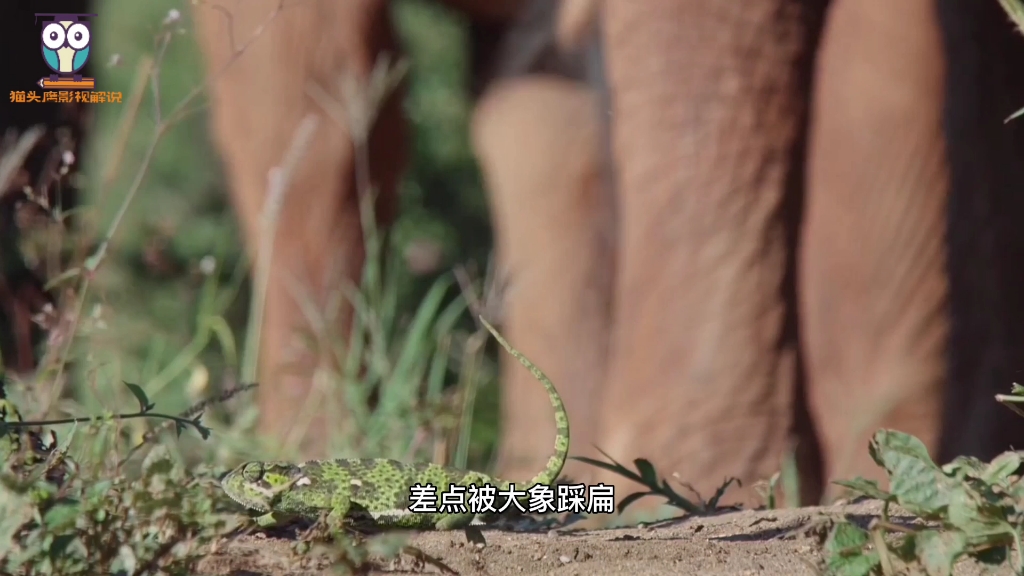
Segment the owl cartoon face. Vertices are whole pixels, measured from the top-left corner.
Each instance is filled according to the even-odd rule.
[[[47,16],[53,19],[43,23],[41,38],[43,58],[48,67],[57,74],[73,74],[79,72],[87,62],[90,51],[91,33],[89,22],[79,20],[79,16],[91,16],[91,14],[37,14],[36,16]]]

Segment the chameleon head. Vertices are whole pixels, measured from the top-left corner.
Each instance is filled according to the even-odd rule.
[[[273,463],[254,461],[241,464],[222,478],[221,485],[223,490],[230,498],[246,508],[262,512],[269,512],[275,499],[278,495],[282,486],[287,486],[296,466],[285,463]]]

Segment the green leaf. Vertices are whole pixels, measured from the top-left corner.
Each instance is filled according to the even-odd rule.
[[[833,483],[857,492],[862,495],[871,498],[884,501],[889,501],[894,500],[893,495],[879,487],[877,482],[872,480],[868,480],[861,477],[857,477],[851,480],[846,480],[834,481]]]
[[[849,522],[842,521],[835,526],[825,546],[828,573],[838,576],[869,576],[880,564],[880,560],[876,552],[864,550],[870,538],[868,533],[859,527]]]
[[[899,431],[882,429],[876,432],[870,444],[870,452],[873,459],[886,469],[890,480],[890,490],[899,504],[911,512],[926,518],[936,518],[949,503],[950,480],[931,459],[924,444],[914,436]]]
[[[203,440],[207,440],[210,436],[212,432],[212,430],[202,424],[201,421],[202,414],[201,413],[191,420],[192,424],[200,435]]]
[[[959,456],[941,467],[942,472],[946,475],[960,481],[966,480],[968,478],[980,478],[987,466],[987,464],[976,458],[968,456]]]
[[[139,403],[140,408],[140,412],[144,413],[152,410],[155,405],[150,402],[144,390],[136,384],[125,382],[124,383]]]
[[[963,485],[956,488],[947,511],[947,518],[946,523],[962,531],[972,539],[985,539],[1004,534],[1012,534],[1012,528],[1005,520],[1003,511],[1001,507],[987,501],[980,495],[972,491],[968,485]]]
[[[651,492],[637,492],[629,495],[624,498],[618,503],[617,507],[617,511],[621,514],[625,508],[634,502],[645,496],[654,494]]]
[[[571,456],[568,458],[575,460],[609,471],[618,473],[625,468],[623,468],[615,463],[610,463],[583,456]],[[640,481],[640,478],[636,476],[636,480]]]
[[[871,454],[881,466],[886,467],[888,455],[895,453],[929,463],[933,468],[938,468],[932,461],[925,445],[915,436],[897,430],[885,429],[880,429],[875,434],[869,446]]]
[[[981,475],[981,480],[989,484],[1002,484],[1009,480],[1009,477],[1015,473],[1022,463],[1022,458],[1020,453],[1015,451],[1010,451],[999,455],[989,464]]]
[[[847,521],[840,521],[834,528],[825,549],[830,552],[843,554],[860,549],[867,544],[869,540],[869,533],[858,526]]]
[[[653,488],[659,485],[658,477],[654,467],[647,459],[641,458],[634,459],[634,465],[639,472],[643,483]]]
[[[956,530],[925,530],[915,534],[916,544],[916,556],[929,576],[948,576],[952,574],[953,566],[957,559],[965,553],[968,539],[963,532]]]
[[[627,468],[623,466],[608,455],[599,448],[596,449],[611,462],[606,462],[587,457],[577,456],[569,457],[572,459],[583,462],[602,469],[615,473],[639,483],[643,483],[643,479],[638,475]]]
[[[89,485],[85,497],[89,499],[103,497],[108,491],[112,487],[113,483],[111,480],[101,480]]]
[[[46,512],[43,518],[43,522],[49,529],[58,531],[65,528],[73,527],[81,512],[80,507],[76,504],[62,503],[58,503],[49,508]]]

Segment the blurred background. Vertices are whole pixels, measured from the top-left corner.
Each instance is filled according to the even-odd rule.
[[[473,318],[483,312],[558,383],[573,424],[573,453],[644,459],[706,493],[731,476],[745,483],[737,498],[760,501],[756,485],[786,467],[799,473],[800,501],[820,501],[833,479],[881,474],[864,448],[877,426],[921,436],[938,461],[965,454],[988,458],[1024,437],[1024,423],[991,400],[1015,379],[1024,350],[1024,275],[1020,273],[1024,124],[1004,121],[1024,102],[1024,82],[1005,56],[1023,45],[997,2],[807,3],[778,0],[770,11],[669,1],[657,4],[447,0],[485,10],[512,9],[503,25],[478,15],[473,23],[430,0],[389,1],[406,61],[408,92],[401,104],[411,129],[411,156],[399,187],[398,220],[385,238],[368,231],[361,286],[288,286],[291,277],[362,259],[343,236],[355,230],[354,206],[332,207],[323,176],[347,161],[330,153],[290,187],[306,196],[278,218],[294,235],[252,225],[262,208],[245,201],[263,191],[272,158],[284,157],[292,116],[271,114],[304,95],[290,82],[243,107],[264,62],[322,77],[305,87],[310,103],[332,115],[354,103],[342,76],[332,88],[320,66],[372,67],[367,56],[388,43],[372,4],[331,3],[289,13],[291,25],[271,32],[279,43],[257,46],[218,90],[224,157],[231,159],[249,239],[277,238],[276,268],[253,283],[209,128],[202,62],[193,32],[194,9],[183,1],[96,0],[90,62],[100,90],[123,94],[123,103],[83,105],[87,117],[63,121],[89,127],[81,153],[72,153],[59,130],[34,161],[59,177],[55,183],[17,181],[0,196],[0,309],[13,300],[4,278],[19,277],[18,298],[54,300],[40,312],[0,310],[7,324],[4,358],[40,394],[38,414],[99,414],[134,406],[134,382],[171,415],[209,397],[230,396],[232,403],[201,408],[221,435],[209,445],[220,464],[279,451],[297,457],[304,439],[325,444],[323,453],[427,460],[527,476],[541,466],[554,431],[548,400],[527,371],[503,355],[501,457],[495,463],[498,411],[496,344]],[[236,385],[255,379],[255,341],[266,363],[300,369],[261,389],[261,428],[285,447],[273,449],[253,439],[256,408],[251,393],[236,400]],[[21,0],[10,37],[12,49],[38,51],[37,3]],[[228,62],[247,39],[221,20],[206,29],[209,54]],[[28,129],[49,105],[6,104],[4,125]],[[577,480],[629,483],[617,472],[571,461],[564,472]],[[151,428],[141,419],[128,419],[116,434],[135,445]],[[385,112],[371,158],[386,162],[392,151]],[[348,346],[338,315],[347,299],[357,316]],[[41,73],[38,59],[26,58],[25,72],[15,85],[30,88]],[[253,12],[242,27],[258,30],[258,10],[276,3],[236,1]],[[300,324],[303,357],[295,359],[286,325]],[[27,331],[35,323],[37,370],[25,358]],[[71,219],[57,193],[83,190]],[[292,68],[288,51],[298,45],[307,68]],[[360,114],[345,109],[356,142]],[[491,253],[497,244],[504,270],[495,275]],[[386,169],[375,183],[388,190]],[[4,158],[18,146],[7,137]]]
[[[166,412],[175,413],[237,380],[250,293],[238,227],[229,205],[219,159],[211,146],[204,107],[197,108],[169,129],[159,141],[139,189],[121,220],[85,299],[72,354],[72,395],[79,408],[90,413],[111,409],[110,382],[142,382],[154,402]],[[486,203],[466,132],[471,106],[467,21],[444,7],[422,0],[401,0],[392,8],[411,67],[406,112],[413,132],[412,157],[401,187],[400,215],[389,238],[395,264],[387,268],[398,317],[409,317],[439,279],[445,278],[443,304],[461,298],[458,285],[451,281],[453,266],[461,265],[481,276],[488,265],[492,245]],[[203,83],[203,68],[192,30],[191,7],[178,0],[97,0],[93,5],[91,65],[99,90],[120,92],[128,102],[142,67],[156,55],[160,32],[173,28],[174,35],[159,63],[160,97],[165,113]],[[90,106],[93,124],[79,164],[83,204],[75,227],[99,237],[120,209],[153,138],[154,118],[151,90],[146,90],[134,119],[128,103]],[[482,466],[491,458],[497,430],[496,366],[486,361],[476,373],[479,386],[468,460]],[[54,240],[43,227],[23,228],[18,247],[30,268],[46,267],[51,284],[67,271],[45,264]],[[5,105],[27,128],[30,105]],[[58,349],[59,329],[38,346],[46,350]],[[471,315],[462,313],[455,325],[471,330]],[[242,412],[239,426],[252,426],[254,415]],[[11,333],[10,318],[2,316],[4,332]],[[10,341],[4,348],[5,361],[11,365]]]

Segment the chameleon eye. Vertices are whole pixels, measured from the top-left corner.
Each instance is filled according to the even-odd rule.
[[[249,482],[257,482],[262,478],[263,472],[263,468],[261,463],[256,462],[247,464],[243,467],[242,472],[243,479]]]

